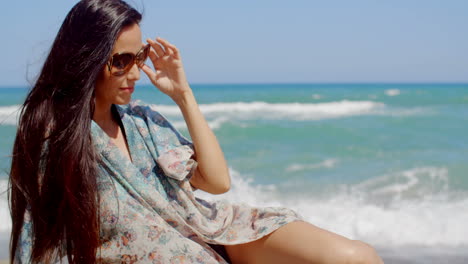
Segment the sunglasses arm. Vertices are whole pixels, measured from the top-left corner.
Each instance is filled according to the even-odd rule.
[[[111,58],[107,63],[108,68],[109,72],[111,72],[112,62],[113,64],[113,59],[111,56]]]

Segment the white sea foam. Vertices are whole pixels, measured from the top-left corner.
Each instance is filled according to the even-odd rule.
[[[0,125],[16,125],[18,120],[19,114],[19,110],[20,106],[18,105],[12,105],[10,106],[0,106]]]
[[[208,119],[208,124],[210,128],[214,130],[218,129],[225,123],[229,121],[229,118],[220,116],[222,117],[220,117],[213,119]],[[185,121],[171,121],[171,123],[175,128],[179,130],[182,129],[187,129],[187,125],[186,125]],[[240,124],[238,125],[242,126],[244,125]]]
[[[355,101],[343,100],[341,101],[322,103],[281,103],[251,102],[214,103],[212,104],[201,104],[200,108],[203,113],[208,116],[221,116],[236,117],[240,119],[265,119],[312,120],[316,120],[329,118],[333,118],[372,113],[373,110],[380,109],[385,106],[383,103],[370,101]],[[180,116],[180,111],[177,106],[169,105],[153,105],[153,109],[158,111],[165,115],[174,116]]]
[[[230,191],[221,195],[212,195],[199,190],[195,192],[195,196],[208,200],[226,199],[238,203],[245,203],[255,206],[281,206],[290,208],[301,214],[306,220],[318,226],[353,239],[360,239],[378,247],[432,246],[445,247],[468,247],[468,229],[465,225],[468,221],[468,195],[452,198],[444,186],[426,196],[422,195],[416,198],[407,197],[403,194],[421,185],[427,185],[426,180],[433,179],[434,183],[446,181],[446,169],[435,167],[421,167],[385,175],[353,185],[332,193],[328,198],[312,193],[304,193],[292,196],[279,191],[275,185],[256,185],[248,175],[243,175],[231,168],[232,187]],[[5,196],[1,196],[0,201],[0,232],[5,232],[11,229],[11,225]],[[382,195],[399,195],[399,198],[391,199],[391,203],[385,205],[374,200],[376,196]],[[4,190],[6,186],[6,180],[0,180],[0,190]]]
[[[426,199],[431,199],[437,195],[448,192],[449,186],[449,181],[448,170],[443,167],[419,167],[408,170],[399,171],[370,179],[363,182],[352,187],[352,191],[355,193],[365,193],[368,200],[370,200],[384,204],[390,204],[404,200],[425,198]]]
[[[271,119],[275,120],[279,119],[296,120],[316,120],[366,114],[370,113],[374,110],[386,106],[382,103],[369,101],[353,101],[343,100],[343,101],[320,103],[276,103],[256,102],[218,103],[207,105],[202,105],[201,110],[208,115],[217,115],[221,114],[231,116],[236,116],[242,119]]]
[[[388,96],[396,96],[400,94],[401,93],[399,89],[387,89],[386,91],[385,89],[385,94]]]
[[[201,104],[200,108],[210,124],[217,128],[221,124],[232,121],[255,120],[276,120],[299,121],[310,121],[357,116],[371,115],[384,116],[407,116],[433,113],[430,108],[413,107],[409,108],[400,108],[388,107],[384,103],[372,101],[355,101],[344,100],[340,101],[319,103],[277,103],[255,102],[242,102]],[[158,111],[172,120],[181,118],[181,113],[179,108],[174,105],[152,105],[153,109]]]
[[[324,228],[353,239],[360,239],[381,247],[413,245],[433,246],[437,245],[456,246],[468,245],[468,231],[466,225],[468,218],[468,199],[453,201],[441,201],[423,200],[416,202],[405,201],[395,202],[392,207],[384,207],[360,201],[359,197],[342,194],[337,194],[335,198],[330,200],[308,199],[303,199],[292,201],[284,201],[285,205],[296,210],[312,223]]]
[[[318,120],[360,115],[368,115],[370,114],[383,115],[385,106],[383,103],[368,101],[351,101],[343,100],[343,101],[324,103],[277,103],[255,102],[242,102],[201,104],[200,108],[206,118],[209,125],[212,129],[219,129],[224,123],[234,122],[237,126],[244,127],[249,126],[242,121],[257,120],[278,120],[299,121]],[[167,105],[153,105],[153,109],[160,112],[171,120],[178,120],[182,119],[180,110],[177,106]],[[187,129],[184,121],[176,121],[174,126],[178,129]]]
[[[311,170],[321,168],[332,168],[337,164],[338,160],[336,159],[327,159],[319,163],[309,164],[304,164],[294,163],[288,166],[285,170],[285,171],[290,172],[294,172],[307,170]]]
[[[416,108],[389,108],[384,103],[371,101],[357,101],[343,100],[341,101],[319,103],[278,103],[256,102],[242,102],[201,104],[200,108],[207,119],[210,126],[214,129],[218,129],[225,123],[233,121],[240,123],[245,120],[277,120],[300,121],[309,121],[347,117],[365,115],[375,115],[404,116],[424,113],[428,113],[428,109]],[[185,123],[180,122],[182,115],[177,105],[152,105],[153,109],[160,112],[174,122],[175,128],[185,128]],[[20,105],[0,106],[0,125],[16,125],[17,123]]]
[[[422,179],[432,178],[436,181],[446,181],[447,170],[443,168],[424,167],[426,168],[417,168],[379,177],[375,180],[370,180],[354,186],[349,186],[327,198],[320,197],[311,193],[304,193],[297,196],[286,196],[276,190],[275,186],[269,186],[253,185],[252,181],[231,169],[232,187],[228,193],[214,196],[197,190],[196,195],[207,200],[224,199],[260,206],[282,206],[294,209],[312,223],[318,226],[353,239],[360,239],[380,247],[396,247],[412,245],[421,246],[444,246],[451,247],[468,246],[468,229],[465,224],[468,220],[468,195],[462,196],[455,199],[447,194],[445,187],[429,196],[420,196],[416,199],[406,199],[404,193],[421,184]],[[407,178],[407,183],[397,183],[385,182],[388,184],[387,195],[391,192],[400,198],[393,199],[390,205],[380,204],[373,200],[375,194],[369,191],[370,186],[374,186],[375,182],[384,182],[393,176]],[[377,188],[376,192],[385,192],[386,185]],[[414,178],[417,178],[420,184],[416,184]]]
[[[214,198],[219,199],[226,199],[231,201],[242,202],[255,205],[266,206],[280,206],[281,202],[277,200],[272,199],[272,194],[276,191],[276,187],[273,185],[253,185],[253,179],[251,178],[241,176],[239,172],[231,168],[230,167],[231,185],[231,190],[225,194],[219,195],[214,196],[208,193],[201,191],[195,191],[196,196],[204,199],[211,200]]]

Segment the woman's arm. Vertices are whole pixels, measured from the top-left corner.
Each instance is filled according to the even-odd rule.
[[[214,133],[212,132],[200,110],[192,91],[190,89],[175,101],[181,110],[185,120],[193,143],[195,148],[195,153],[198,166],[190,181],[193,186],[199,189],[215,194],[219,194],[227,192],[230,187],[230,178],[228,168],[223,153]]]
[[[228,168],[223,153],[215,136],[210,128],[201,112],[191,89],[187,81],[178,49],[167,41],[161,38],[157,38],[156,41],[147,38],[148,43],[152,46],[149,55],[154,67],[155,71],[147,65],[142,65],[142,70],[146,73],[153,84],[162,92],[172,98],[181,110],[185,120],[195,148],[195,159],[198,163],[198,166],[190,181],[193,186],[199,189],[215,194],[223,193],[229,190],[230,186],[230,178]]]

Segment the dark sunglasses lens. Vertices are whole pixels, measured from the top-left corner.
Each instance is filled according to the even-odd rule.
[[[133,62],[133,56],[130,54],[122,54],[115,56],[113,59],[113,64],[112,66],[117,70],[125,70],[128,66],[129,64]]]

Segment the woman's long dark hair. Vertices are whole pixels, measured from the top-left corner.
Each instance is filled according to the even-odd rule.
[[[97,187],[97,157],[93,148],[90,126],[94,110],[94,92],[96,80],[108,60],[114,44],[120,31],[125,27],[140,22],[141,14],[121,0],[82,0],[73,7],[66,17],[57,35],[37,80],[28,94],[21,111],[13,152],[8,195],[13,226],[10,244],[10,257],[13,264],[18,246],[26,210],[30,213],[32,224],[32,252],[30,261],[34,263],[49,263],[60,257],[67,255],[69,263],[95,263],[97,251],[100,245],[99,214],[99,197]]]

